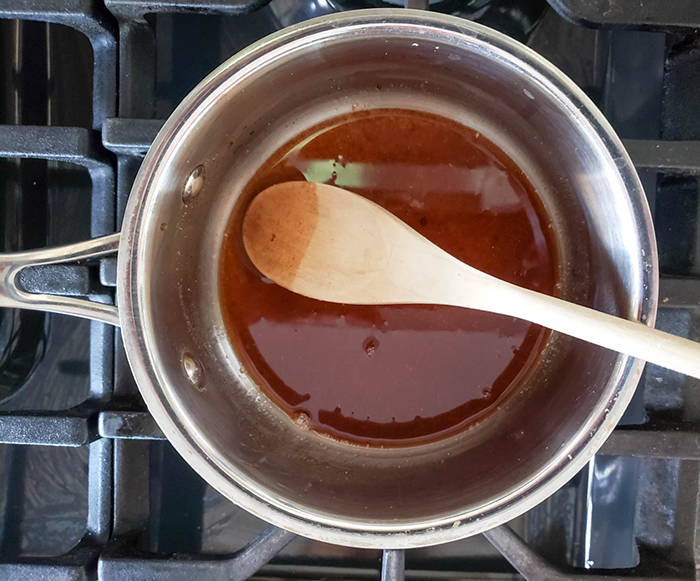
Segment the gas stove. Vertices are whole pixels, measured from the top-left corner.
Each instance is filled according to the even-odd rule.
[[[145,408],[129,370],[118,330],[106,325],[62,316],[2,309],[0,321],[0,579],[101,580],[105,581],[231,579],[459,579],[685,579],[697,579],[700,476],[700,386],[696,380],[649,365],[624,419],[590,465],[553,496],[515,521],[479,536],[444,545],[408,551],[372,551],[322,544],[271,527],[227,501],[193,472],[166,441]],[[336,11],[400,4],[396,0],[53,0],[0,0],[0,252],[70,243],[118,230],[134,176],[161,123],[200,79],[241,48],[284,26]],[[407,4],[480,21],[526,43],[567,73],[599,106],[623,140],[642,178],[654,217],[662,271],[658,328],[700,341],[700,2],[685,0],[408,0]],[[33,268],[23,274],[22,285],[29,291],[87,296],[99,302],[113,302],[116,270],[113,258],[97,263]]]

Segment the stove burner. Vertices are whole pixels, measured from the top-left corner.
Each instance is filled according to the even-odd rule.
[[[547,5],[545,0],[529,0],[525,2],[521,0],[430,0],[430,8],[434,11],[457,16],[480,22],[516,38],[524,42],[542,15]],[[365,8],[395,8],[404,6],[404,0],[317,0],[318,3],[327,5],[337,11]]]
[[[259,570],[265,578],[367,578],[380,567],[380,552],[323,545],[268,527],[209,488],[170,447],[145,409],[128,368],[118,332],[102,324],[34,313],[4,310],[0,312],[0,442],[0,543],[0,579],[38,578],[119,580],[245,578]],[[183,1],[97,0],[87,2],[4,0],[0,9],[0,75],[0,219],[0,250],[40,247],[109,233],[118,228],[132,181],[161,122],[194,84],[237,50],[282,26],[338,11],[393,3],[398,0],[272,0]],[[648,366],[626,417],[585,471],[540,505],[512,523],[458,543],[407,552],[384,551],[382,579],[403,579],[405,566],[413,577],[440,579],[463,577],[511,578],[514,567],[527,579],[589,579],[583,569],[595,569],[595,579],[694,579],[698,555],[697,534],[700,391],[685,377]],[[692,0],[609,0],[549,0],[556,13],[541,0],[433,0],[430,9],[479,20],[527,43],[584,87],[622,137],[639,170],[655,214],[662,272],[660,328],[698,340],[698,237],[700,154],[698,79],[700,61],[699,4]],[[69,270],[36,273],[25,283],[45,291],[62,287],[103,300],[112,300],[116,265],[107,259],[97,268],[74,264]],[[596,30],[568,22],[558,15],[604,27]]]
[[[346,10],[364,8],[387,8],[404,7],[405,2],[401,0],[327,0],[330,5],[334,6],[338,10]],[[439,9],[448,5],[454,11],[461,9],[468,9],[472,7],[477,10],[492,2],[494,0],[468,0],[461,2],[454,0],[429,0],[430,9]]]

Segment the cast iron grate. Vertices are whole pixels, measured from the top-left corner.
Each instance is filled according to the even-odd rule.
[[[87,523],[83,537],[74,548],[61,556],[45,557],[18,554],[0,546],[0,579],[101,579],[105,581],[228,579],[244,579],[256,574],[264,578],[376,578],[379,563],[369,568],[314,560],[299,564],[282,560],[270,562],[295,536],[270,526],[244,548],[227,555],[201,553],[201,545],[173,544],[184,549],[180,555],[159,551],[153,526],[152,472],[167,476],[173,462],[163,450],[164,438],[141,402],[126,362],[118,331],[100,323],[90,323],[89,395],[83,403],[64,410],[0,411],[0,442],[18,446],[84,447],[88,450]],[[156,120],[156,40],[153,15],[177,13],[237,16],[262,9],[266,0],[104,0],[0,0],[0,18],[64,24],[86,35],[93,49],[92,120],[88,127],[45,126],[0,125],[0,159],[39,159],[76,164],[87,169],[92,182],[91,235],[98,236],[114,232],[120,224],[129,190],[144,155],[163,121]],[[688,334],[696,339],[700,292],[694,258],[698,215],[690,215],[691,231],[677,224],[678,203],[697,214],[698,177],[700,173],[700,35],[700,4],[693,0],[646,0],[549,0],[556,11],[572,21],[608,29],[616,27],[653,31],[665,46],[663,101],[658,139],[632,134],[625,144],[643,177],[655,207],[662,261],[668,256],[660,293],[664,310],[689,314]],[[600,455],[677,461],[685,465],[683,491],[678,497],[676,527],[685,526],[684,547],[655,552],[640,546],[638,567],[602,570],[554,566],[505,524],[483,535],[524,578],[552,580],[601,579],[696,579],[700,436],[699,418],[676,412],[652,414],[647,422],[619,427],[603,447]],[[97,270],[84,264],[32,276],[33,290],[51,293],[56,284],[101,301],[113,300],[115,261],[104,259]],[[485,560],[468,573],[447,566],[429,571],[406,564],[403,551],[383,551],[381,579],[513,578],[513,571],[502,561]],[[178,491],[201,495],[204,487],[195,478]],[[688,380],[684,388],[689,393],[699,388]],[[408,0],[410,7],[423,7],[427,2]],[[608,35],[607,51],[613,50],[616,40]],[[591,91],[606,84],[593,79]],[[690,258],[677,260],[679,251]]]

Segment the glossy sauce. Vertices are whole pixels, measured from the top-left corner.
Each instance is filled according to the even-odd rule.
[[[220,297],[226,329],[247,371],[256,379],[263,391],[301,427],[359,445],[391,446],[425,443],[453,434],[493,411],[533,368],[549,332],[524,321],[478,311],[438,306],[349,306],[326,303],[296,295],[267,280],[252,266],[243,249],[240,231],[241,217],[251,197],[272,184],[292,180],[306,180],[344,187],[377,202],[451,254],[481,270],[516,284],[552,294],[556,280],[556,251],[548,217],[531,184],[515,164],[492,143],[470,129],[442,117],[405,110],[378,110],[352,113],[315,127],[285,145],[258,171],[245,190],[227,229],[220,266]]]

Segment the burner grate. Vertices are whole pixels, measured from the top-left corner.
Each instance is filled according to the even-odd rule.
[[[199,478],[182,465],[145,408],[129,371],[118,330],[97,322],[89,324],[89,395],[84,402],[62,410],[0,408],[0,442],[17,451],[28,445],[80,448],[87,451],[87,515],[84,535],[76,546],[61,556],[27,555],[11,543],[0,542],[0,579],[32,579],[127,581],[161,579],[195,581],[199,579],[298,578],[375,579],[381,569],[381,580],[420,579],[513,579],[515,571],[532,580],[696,579],[700,442],[700,402],[693,392],[700,386],[689,380],[682,387],[680,408],[666,405],[665,411],[650,412],[648,420],[618,427],[604,446],[600,455],[676,463],[678,498],[673,511],[673,545],[664,552],[641,545],[637,567],[603,570],[552,564],[541,556],[542,550],[505,525],[483,534],[505,559],[479,545],[480,554],[467,565],[452,558],[422,558],[412,552],[384,551],[380,561],[377,553],[352,551],[338,559],[333,552],[301,559],[283,550],[305,541],[272,526],[259,532],[259,524],[241,520],[242,542],[225,555],[202,550],[201,529],[204,498],[213,498]],[[236,19],[267,12],[280,26],[290,7],[280,0],[265,8],[265,0],[172,0],[148,2],[137,0],[39,0],[0,0],[0,18],[38,21],[69,26],[86,36],[92,47],[92,114],[87,127],[47,125],[0,125],[0,159],[32,159],[74,164],[85,168],[91,179],[90,231],[94,237],[114,232],[122,219],[129,191],[142,159],[163,121],[154,118],[157,109],[158,27],[166,28],[170,14],[214,14]],[[697,79],[700,74],[700,34],[700,5],[694,0],[646,0],[641,7],[639,0],[549,0],[556,11],[571,20],[604,28],[590,35],[594,54],[608,51],[607,67],[619,35],[649,33],[613,32],[614,27],[661,31],[665,44],[664,108],[660,135],[634,135],[624,143],[645,180],[660,229],[660,246],[669,252],[660,292],[662,310],[687,314],[689,336],[699,339],[700,279],[695,278],[697,213],[688,217],[691,236],[680,246],[664,238],[668,219],[672,239],[678,210],[660,195],[697,211],[700,155]],[[49,293],[67,289],[98,301],[112,301],[116,282],[116,260],[103,258],[98,266],[72,265],[34,273],[29,282],[35,290]],[[603,99],[610,77],[605,70],[602,78],[592,78],[590,92]],[[8,478],[0,503],[21,495],[16,478]],[[4,511],[5,522],[0,528],[6,535],[23,506]],[[332,9],[323,1],[309,3],[307,16]],[[179,499],[187,508],[174,516],[167,508]],[[176,481],[176,488],[167,490],[157,482]],[[644,385],[661,377],[648,372]],[[514,3],[503,0],[501,14]]]

